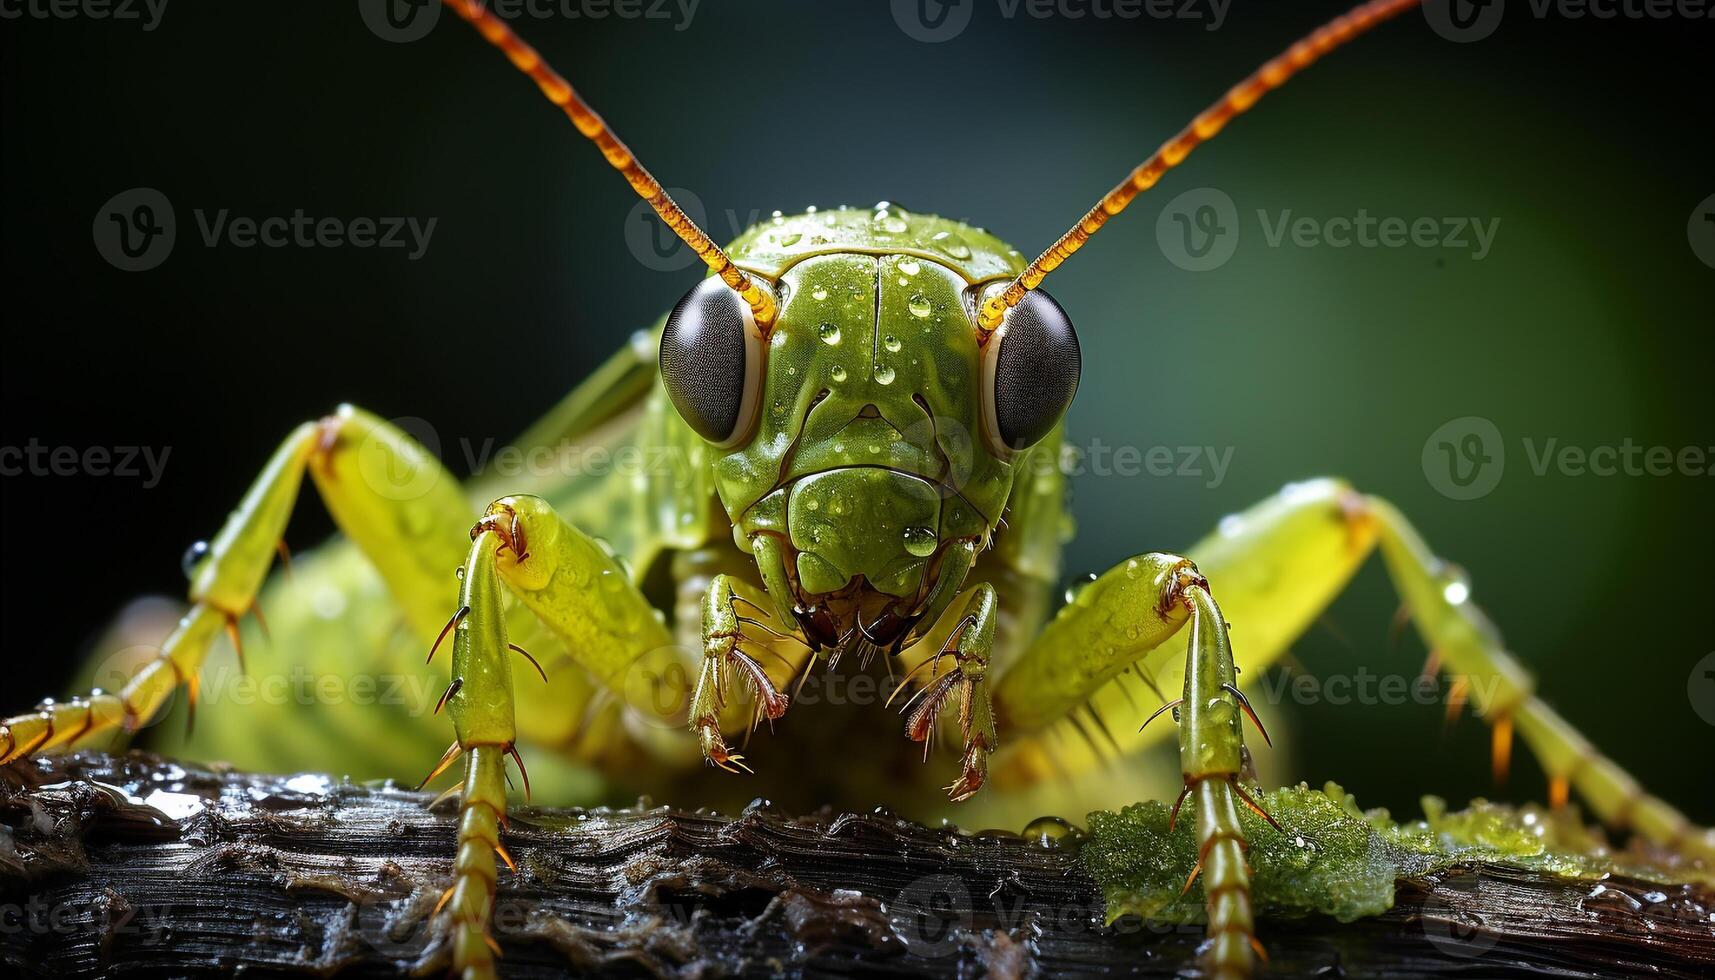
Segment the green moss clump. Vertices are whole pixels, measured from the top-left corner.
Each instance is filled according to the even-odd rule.
[[[1393,903],[1394,881],[1408,852],[1383,838],[1340,788],[1331,784],[1324,792],[1302,786],[1266,792],[1259,801],[1281,826],[1279,831],[1247,810],[1239,812],[1254,872],[1253,894],[1261,911],[1279,915],[1322,913],[1346,921],[1387,910]],[[1109,922],[1125,914],[1178,923],[1200,922],[1205,912],[1200,878],[1187,892],[1184,888],[1197,859],[1194,802],[1187,801],[1171,834],[1167,830],[1169,807],[1159,802],[1138,803],[1117,813],[1090,813],[1089,838],[1079,853],[1084,864],[1104,890]]]
[[[1241,806],[1239,813],[1253,871],[1253,899],[1260,914],[1279,917],[1322,913],[1343,922],[1384,912],[1393,905],[1396,879],[1418,877],[1462,861],[1500,864],[1569,877],[1592,878],[1614,872],[1664,884],[1684,879],[1667,869],[1618,858],[1574,818],[1533,807],[1516,808],[1476,800],[1465,810],[1450,813],[1437,797],[1423,798],[1424,819],[1397,824],[1385,810],[1360,811],[1353,798],[1335,783],[1316,791],[1304,784],[1263,793],[1258,802],[1280,823],[1280,831]],[[1138,803],[1116,813],[1099,811],[1089,815],[1089,835],[1080,852],[1081,862],[1105,892],[1108,922],[1130,913],[1159,922],[1190,923],[1203,921],[1204,899],[1200,881],[1184,889],[1197,859],[1194,801],[1187,801],[1171,834],[1168,830],[1169,806],[1159,802]]]

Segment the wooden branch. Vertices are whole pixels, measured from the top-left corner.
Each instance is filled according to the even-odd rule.
[[[1005,834],[964,835],[876,813],[798,817],[755,806],[736,817],[663,808],[621,811],[524,808],[514,813],[506,841],[520,871],[503,875],[495,925],[508,977],[557,976],[570,969],[612,975],[866,975],[902,972],[944,977],[1109,974],[1173,977],[1193,961],[1200,932],[1127,920],[1104,928],[1102,898],[1072,853]],[[90,754],[8,768],[0,778],[0,972],[97,977],[140,973],[397,974],[444,968],[446,951],[432,936],[430,913],[448,879],[454,830],[450,809],[425,810],[430,795],[297,777],[218,773],[133,754],[114,758]],[[1320,918],[1262,924],[1275,976],[1434,977],[1438,976],[1705,977],[1715,973],[1715,894],[1692,886],[1664,888],[1626,879],[1569,881],[1491,866],[1462,866],[1427,879],[1402,881],[1393,911],[1348,925]]]

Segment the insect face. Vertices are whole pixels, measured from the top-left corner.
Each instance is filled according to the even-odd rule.
[[[691,291],[670,316],[663,338],[662,378],[680,414],[717,449],[716,483],[739,544],[776,568],[762,570],[783,609],[792,610],[817,642],[831,647],[859,632],[881,645],[902,638],[937,587],[956,590],[961,581],[940,581],[947,548],[986,544],[1003,511],[1020,455],[1057,425],[1077,383],[1077,345],[1064,312],[1045,295],[1020,305],[987,344],[980,344],[973,316],[982,291],[1016,267],[1016,253],[974,229],[882,205],[875,210],[800,215],[734,244],[737,261],[768,273],[780,314],[765,336],[742,301],[712,276]],[[790,251],[810,239],[800,226],[809,226],[822,250]]]

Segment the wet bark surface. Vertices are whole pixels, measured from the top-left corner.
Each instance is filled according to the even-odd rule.
[[[617,976],[860,976],[901,973],[941,976],[1184,975],[1193,965],[1201,931],[1126,920],[1103,926],[1103,899],[1071,850],[1001,834],[924,827],[886,813],[791,815],[757,803],[737,815],[672,809],[594,810],[519,807],[504,838],[519,871],[502,872],[494,931],[504,951],[503,976],[556,976],[571,970]],[[138,753],[38,761],[0,771],[0,972],[76,976],[223,974],[393,976],[445,967],[431,912],[449,880],[454,829],[453,806],[427,807],[432,795],[306,776],[272,776],[208,771]],[[1340,977],[1715,976],[1715,894],[1694,886],[1664,887],[1627,879],[1572,881],[1488,865],[1468,865],[1401,883],[1391,912],[1347,925],[1319,917],[1262,923],[1272,975]]]

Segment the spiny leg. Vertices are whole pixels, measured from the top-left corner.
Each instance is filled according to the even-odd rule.
[[[714,576],[702,600],[702,650],[687,720],[706,761],[730,772],[751,771],[742,754],[730,750],[722,734],[742,727],[754,728],[764,717],[771,722],[784,716],[792,698],[785,689],[793,677],[806,677],[816,658],[810,646],[793,634],[793,627],[783,620],[767,592],[728,573]],[[749,694],[749,713],[727,697],[734,675]]]
[[[1693,825],[1669,805],[1644,793],[1637,783],[1535,696],[1533,682],[1473,603],[1455,569],[1434,557],[1402,516],[1383,500],[1362,496],[1340,480],[1317,480],[1293,485],[1244,512],[1225,518],[1218,530],[1188,551],[1204,574],[1219,584],[1223,609],[1244,637],[1244,664],[1252,676],[1278,658],[1325,609],[1379,542],[1397,589],[1441,668],[1466,690],[1479,716],[1499,724],[1496,757],[1502,759],[1509,735],[1515,730],[1541,759],[1551,779],[1550,798],[1556,802],[1575,787],[1609,825],[1633,827],[1650,840],[1701,855],[1715,854],[1715,837]],[[1109,722],[1113,754],[1129,754],[1159,735],[1154,727],[1140,733],[1122,720],[1136,718],[1149,695],[1122,673],[1130,669],[1164,690],[1180,680],[1174,656],[1123,611],[1110,632],[1088,608],[1118,608],[1107,594],[1118,588],[1112,572],[1093,583],[1057,615],[1030,650],[1001,676],[997,696],[1003,725],[1028,737],[1085,704]],[[1051,746],[1039,738],[1021,738],[997,761],[1010,781],[1024,782],[1087,770],[1102,761],[1099,751],[1069,741]]]
[[[683,662],[686,657],[658,613],[630,579],[624,567],[601,543],[558,515],[544,499],[529,495],[510,495],[492,501],[472,531],[473,540],[487,531],[498,550],[494,563],[495,574],[601,691],[600,700],[649,716],[650,724],[626,726],[625,734],[658,761],[685,762],[687,741],[673,728],[683,720],[674,716],[683,699],[663,701],[643,688],[648,680],[665,678],[669,683],[685,676]]]
[[[468,978],[492,977],[498,948],[488,931],[497,887],[497,852],[511,865],[499,835],[505,821],[505,760],[508,753],[517,759],[511,664],[514,649],[508,640],[500,585],[495,570],[496,554],[503,542],[494,531],[478,530],[462,572],[459,613],[449,625],[453,636],[452,682],[441,702],[453,720],[456,739],[424,784],[448,769],[461,753],[466,755],[453,883],[441,900],[450,917],[453,971]],[[528,778],[519,759],[520,771],[528,791]]]
[[[985,582],[965,591],[949,608],[960,608],[943,640],[935,647],[933,638],[901,657],[905,675],[894,696],[909,687],[917,688],[901,709],[906,715],[906,736],[924,743],[927,752],[944,707],[956,704],[961,748],[961,773],[946,789],[951,802],[961,802],[975,795],[987,779],[989,755],[998,748],[998,730],[987,677],[998,624],[999,602],[994,588]],[[927,648],[933,652],[913,664],[913,654]]]
[[[1190,559],[1160,552],[1131,558],[1091,582],[1000,679],[995,694],[1002,725],[1028,737],[1086,707],[1090,692],[1109,682],[1140,657],[1173,657],[1173,644],[1166,643],[1188,623],[1192,624],[1183,666],[1182,696],[1156,710],[1178,709],[1183,790],[1180,800],[1196,795],[1199,855],[1209,916],[1206,964],[1212,976],[1247,976],[1254,965],[1254,936],[1244,838],[1237,817],[1237,800],[1254,807],[1237,783],[1248,768],[1239,717],[1248,708],[1236,685],[1237,674],[1223,617],[1210,595],[1208,580]],[[1114,729],[1092,713],[1107,743],[1120,748]],[[1125,730],[1146,729],[1155,715],[1135,717]]]
[[[1514,729],[1538,757],[1550,779],[1549,797],[1557,804],[1564,803],[1569,789],[1575,789],[1608,826],[1630,829],[1657,844],[1708,860],[1715,859],[1715,831],[1697,827],[1670,804],[1645,792],[1637,780],[1608,758],[1534,693],[1534,679],[1503,645],[1499,634],[1473,601],[1460,570],[1432,554],[1415,530],[1392,505],[1377,497],[1364,497],[1350,505],[1352,519],[1373,528],[1393,584],[1436,663],[1465,690],[1476,713],[1492,725],[1494,763],[1497,779],[1505,775]]]
[[[37,711],[0,722],[0,764],[41,752],[64,751],[122,729],[129,732],[149,722],[181,685],[189,689],[194,702],[198,674],[216,637],[224,631],[238,644],[238,619],[255,611],[256,595],[278,551],[305,469],[309,470],[342,531],[355,541],[382,573],[409,620],[420,631],[438,628],[443,614],[426,597],[439,594],[447,568],[458,561],[458,530],[469,515],[457,483],[428,453],[397,428],[361,410],[346,405],[328,418],[299,426],[281,444],[224,525],[189,571],[191,608],[152,659],[116,693],[97,692],[62,703],[47,702]]]

